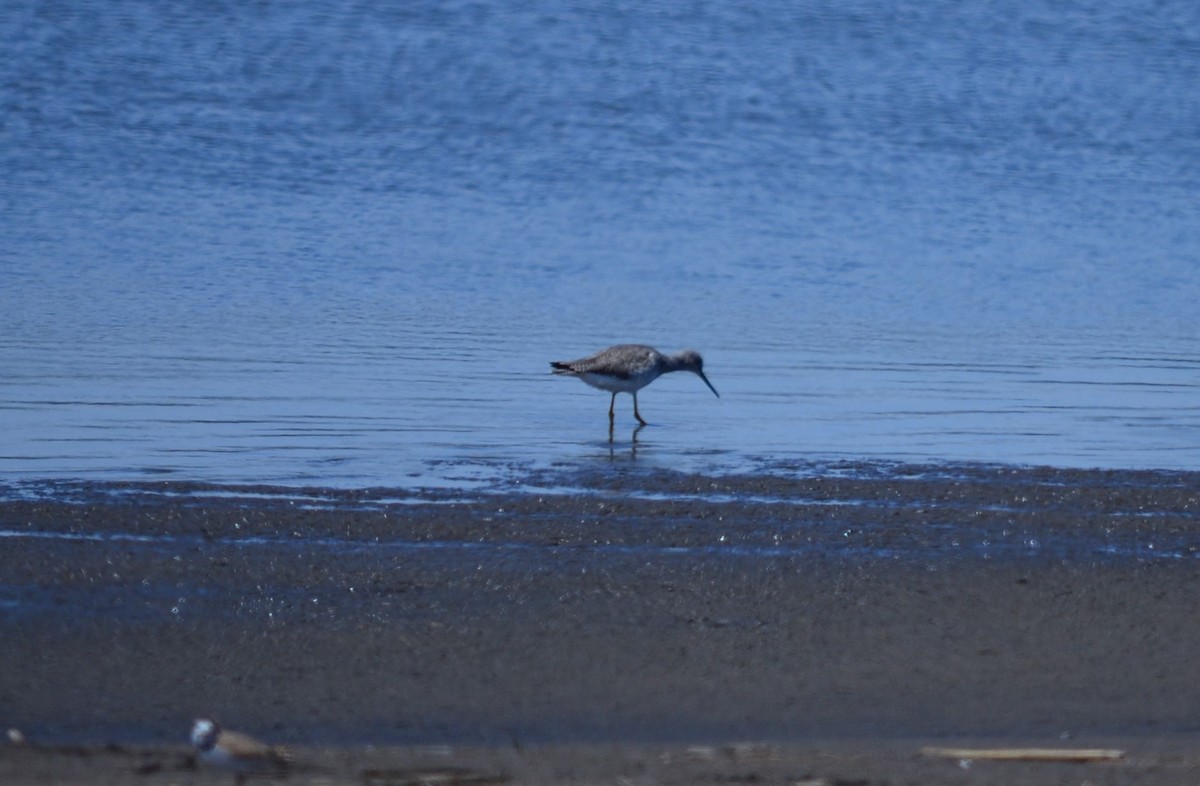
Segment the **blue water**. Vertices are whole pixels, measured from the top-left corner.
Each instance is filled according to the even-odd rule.
[[[0,18],[0,479],[167,477],[227,482],[402,487],[480,483],[534,468],[620,460],[701,471],[744,471],[776,459],[977,461],[1068,466],[1195,469],[1200,465],[1200,9],[1192,2],[997,2],[521,3],[416,2],[160,3],[9,0]],[[719,400],[691,375],[666,376],[639,397],[650,426],[635,435],[628,396],[609,442],[606,394],[549,375],[547,363],[627,340],[702,351]]]

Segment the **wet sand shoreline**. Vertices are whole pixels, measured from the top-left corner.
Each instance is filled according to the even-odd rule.
[[[411,766],[428,746],[453,746],[448,762],[529,782],[603,782],[641,772],[645,783],[754,777],[761,782],[796,782],[807,775],[851,782],[989,782],[987,772],[1022,773],[1022,782],[1081,782],[1081,765],[978,764],[968,770],[920,758],[918,741],[1005,740],[1060,745],[1115,740],[1143,757],[1086,773],[1091,782],[1193,782],[1200,769],[1200,688],[1194,679],[1200,632],[1193,619],[1200,583],[1194,554],[1197,487],[1192,476],[1079,474],[1070,481],[982,471],[971,477],[719,478],[663,475],[585,480],[583,492],[503,494],[472,500],[370,504],[368,492],[317,508],[282,499],[212,498],[176,486],[168,496],[143,489],[84,500],[11,500],[0,503],[2,599],[0,614],[0,699],[4,723],[45,744],[152,746],[162,753],[184,739],[192,718],[200,714],[319,757],[391,755],[379,768]],[[71,757],[6,746],[0,750],[0,773],[31,777],[46,766],[70,783]],[[169,758],[137,782],[211,782]],[[720,753],[747,740],[774,752],[766,759]],[[363,767],[346,763],[333,782],[363,782]],[[114,752],[115,784],[135,769]]]
[[[1200,750],[1190,738],[1103,740],[1121,753],[1119,759],[1084,763],[1047,761],[999,761],[948,759],[926,753],[930,750],[921,739],[825,740],[790,743],[735,742],[715,745],[578,744],[517,747],[442,746],[436,747],[327,746],[294,748],[295,764],[282,779],[250,776],[246,783],[362,784],[476,786],[483,784],[633,783],[658,784],[735,783],[791,784],[795,786],[844,786],[871,784],[972,784],[977,786],[1038,785],[1194,784],[1200,768]],[[123,784],[232,784],[230,773],[197,764],[187,748],[179,745],[0,748],[0,778],[14,786],[31,783],[118,785]],[[1013,740],[974,740],[979,746],[1011,745]]]

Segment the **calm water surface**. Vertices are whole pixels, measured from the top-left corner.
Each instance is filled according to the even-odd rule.
[[[1192,470],[1200,466],[1200,91],[1200,7],[1192,3],[681,3],[406,3],[386,11],[364,2],[173,5],[14,0],[0,14],[0,411],[0,479],[151,477],[352,487],[471,485],[542,467],[617,461],[700,471],[745,471],[771,460],[974,461]],[[636,433],[627,396],[609,442],[606,394],[549,375],[547,363],[627,340],[702,351],[719,400],[691,375],[665,377],[639,397],[650,426]]]

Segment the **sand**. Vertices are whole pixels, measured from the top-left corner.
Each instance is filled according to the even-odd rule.
[[[582,493],[490,495],[479,499],[382,501],[369,493],[333,495],[317,510],[282,499],[212,498],[193,488],[130,487],[125,493],[0,503],[0,529],[24,535],[0,538],[0,724],[20,729],[28,743],[0,745],[0,783],[225,783],[232,776],[195,767],[185,745],[192,718],[204,715],[295,750],[302,765],[288,780],[300,783],[512,782],[517,783],[1200,783],[1199,568],[1193,555],[1196,489],[1191,477],[1079,474],[1069,484],[1043,476],[1000,477],[991,470],[955,480],[891,476],[844,487],[829,479],[761,485],[755,501],[736,479],[706,497],[633,498],[593,484]],[[1118,748],[1125,758],[1109,763],[966,762],[921,754],[930,745]],[[683,481],[667,475],[637,490]]]

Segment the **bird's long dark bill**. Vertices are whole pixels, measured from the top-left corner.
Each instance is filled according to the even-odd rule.
[[[712,385],[707,378],[702,372],[697,372],[700,377],[714,394],[715,396],[720,397],[719,394]]]

